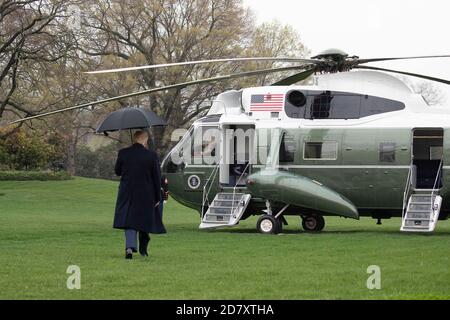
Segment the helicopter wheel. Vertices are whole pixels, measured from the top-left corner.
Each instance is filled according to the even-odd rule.
[[[310,215],[303,217],[302,218],[302,226],[305,231],[312,232],[318,232],[323,230],[325,226],[325,221],[323,216],[314,214],[315,215]]]
[[[271,215],[262,215],[258,220],[257,225],[257,229],[260,233],[267,234],[277,234],[281,232],[282,228],[282,222],[278,219]]]

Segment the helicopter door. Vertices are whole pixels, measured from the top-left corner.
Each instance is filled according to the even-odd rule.
[[[412,182],[416,189],[433,189],[434,186],[439,190],[442,186],[442,179],[440,179],[442,173],[441,166],[441,162],[443,158],[443,129],[438,129],[413,129],[413,150],[412,154],[413,174],[415,181]]]
[[[251,162],[254,138],[254,125],[226,125],[223,129],[223,142],[222,146],[223,162],[220,169],[220,184],[224,187],[246,186],[246,177],[250,174],[251,168],[250,162]]]

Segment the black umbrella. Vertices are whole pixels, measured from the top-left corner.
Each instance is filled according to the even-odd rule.
[[[147,109],[143,109],[134,107],[127,107],[114,112],[110,113],[102,123],[97,127],[96,133],[103,133],[121,130],[134,129],[139,129],[148,128],[156,126],[165,126],[166,122],[152,111]]]

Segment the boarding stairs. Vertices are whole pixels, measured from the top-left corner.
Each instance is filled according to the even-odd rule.
[[[409,197],[408,204],[402,220],[401,231],[416,232],[430,232],[434,231],[439,216],[442,200],[441,196],[434,194],[434,192],[430,190],[421,190],[423,191],[414,190]]]
[[[209,195],[218,172],[219,168],[219,163],[211,173],[203,188],[203,196],[201,214],[201,222],[199,228],[203,229],[233,226],[238,224],[246,209],[251,199],[251,195],[243,193],[240,190],[238,193],[238,183],[242,180],[247,169],[250,163],[245,168],[234,186],[226,189],[221,189],[215,196],[211,203],[209,200]]]
[[[405,191],[401,230],[407,232],[434,232],[439,216],[442,202],[442,198],[439,194],[439,180],[441,176],[442,162],[441,162],[434,185],[432,189],[416,189],[411,182],[411,173],[408,179],[408,185]]]
[[[224,226],[232,226],[237,225],[247,207],[251,197],[249,194],[228,192],[221,192],[216,195],[203,217],[200,225],[200,229],[223,227]]]

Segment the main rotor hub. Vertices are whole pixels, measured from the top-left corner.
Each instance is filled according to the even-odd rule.
[[[356,63],[356,60],[360,57],[356,56],[349,57],[347,53],[341,50],[337,49],[328,49],[311,58],[324,61],[316,67],[317,72],[332,73],[342,72],[351,70]]]
[[[328,49],[324,51],[313,57],[311,58],[314,59],[326,60],[339,61],[344,61],[348,56],[348,54],[342,50],[336,49],[332,48],[334,49]]]

